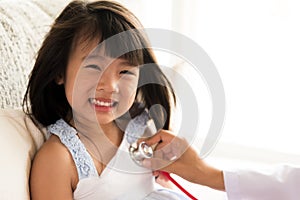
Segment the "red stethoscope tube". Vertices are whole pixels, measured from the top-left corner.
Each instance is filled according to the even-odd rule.
[[[162,175],[166,177],[176,186],[191,199],[193,200],[197,200],[197,198],[196,198],[181,186],[176,180],[171,177],[169,173],[164,171],[160,171],[161,174],[162,172]]]

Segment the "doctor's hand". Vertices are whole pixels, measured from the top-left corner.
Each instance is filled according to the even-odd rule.
[[[164,171],[175,174],[191,182],[207,186],[216,189],[225,191],[223,172],[210,166],[201,159],[199,157],[196,151],[188,144],[186,140],[175,136],[169,131],[165,130],[161,130],[153,136],[144,140],[138,141],[140,142],[144,141],[147,145],[151,146],[155,146],[154,150],[154,154],[153,158],[143,160],[143,166],[152,169],[155,173],[159,173],[159,171]]]

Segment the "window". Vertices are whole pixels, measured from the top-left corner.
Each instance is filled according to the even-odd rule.
[[[139,17],[146,28],[162,28],[174,30],[184,34],[197,42],[208,54],[215,64],[222,79],[225,90],[226,100],[226,118],[221,138],[218,145],[227,144],[240,147],[244,146],[251,149],[265,149],[269,151],[300,155],[300,128],[299,124],[300,116],[300,58],[300,29],[299,25],[300,21],[300,3],[295,0],[286,1],[282,0],[266,0],[242,1],[234,0],[224,1],[220,0],[202,1],[191,0],[187,1],[173,1],[169,0],[163,1],[153,0],[155,1],[138,1],[133,4],[129,1],[121,1],[131,9]],[[202,100],[200,109],[204,114],[202,124],[204,123],[202,131],[209,128],[211,113],[208,93],[196,86],[196,90],[201,91],[199,95]],[[168,60],[165,52],[159,52],[157,57],[170,65],[176,65]],[[190,79],[195,84],[200,79],[194,78]]]

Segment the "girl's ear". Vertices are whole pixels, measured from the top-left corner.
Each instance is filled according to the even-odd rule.
[[[55,80],[56,84],[60,85],[64,84],[64,79],[62,75],[60,75],[56,77]]]

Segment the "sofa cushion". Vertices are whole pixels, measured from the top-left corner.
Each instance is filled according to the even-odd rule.
[[[20,110],[4,109],[0,109],[0,139],[1,155],[0,160],[1,166],[0,175],[1,179],[0,184],[0,199],[23,199],[21,200],[29,199],[29,189],[28,184],[31,162],[33,158],[35,153],[40,147],[43,143],[45,139],[45,129],[40,130],[31,120],[28,116],[27,116]]]
[[[13,108],[20,107],[25,89],[27,84],[29,73],[33,66],[35,55],[52,20],[50,16],[33,3],[29,1],[0,1],[0,59],[0,108]]]
[[[28,80],[29,74],[33,66],[37,51],[41,45],[44,37],[53,22],[55,17],[65,6],[69,0],[55,0],[51,1],[37,0],[0,0],[0,97],[0,108],[7,108],[0,110],[0,146],[1,150],[0,163],[0,200],[30,200],[29,189],[29,177],[31,162],[36,152],[45,140],[45,136],[21,110],[9,110],[20,108]]]
[[[37,0],[0,0],[0,79],[0,108],[16,108],[21,107],[21,104],[28,80],[29,74],[33,66],[37,51],[41,45],[45,35],[48,31],[54,19],[70,0],[55,0],[51,1]]]

